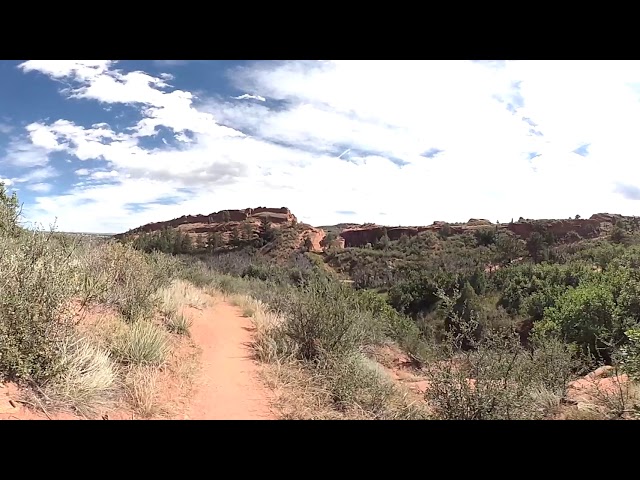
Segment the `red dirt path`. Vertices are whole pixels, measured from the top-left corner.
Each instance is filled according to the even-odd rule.
[[[200,367],[192,397],[182,414],[173,419],[219,419],[223,420],[244,419],[274,419],[278,418],[269,410],[270,399],[268,390],[257,378],[259,368],[257,362],[251,359],[252,325],[250,319],[241,316],[239,309],[223,301],[201,311],[191,308],[186,312],[193,321],[191,332],[193,342],[201,348]],[[19,391],[14,384],[0,385],[0,420],[14,419],[19,420],[48,419],[46,415],[40,411],[27,408],[18,401]],[[108,412],[109,419],[131,419],[130,415],[123,412]],[[81,419],[71,414],[58,414],[48,417],[55,420]]]
[[[251,357],[250,343],[252,339],[252,325],[250,320],[241,316],[238,308],[222,302],[214,307],[192,314],[193,323],[191,330],[193,341],[202,348],[200,375],[195,384],[197,389],[182,419],[276,419],[268,406],[270,402],[268,392],[258,379],[258,365]]]

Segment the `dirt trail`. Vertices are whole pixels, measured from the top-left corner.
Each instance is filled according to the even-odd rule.
[[[190,307],[185,312],[193,321],[191,332],[194,343],[201,349],[200,368],[194,383],[193,393],[187,405],[180,401],[182,414],[176,415],[174,419],[248,419],[274,419],[278,418],[269,410],[270,399],[268,391],[258,378],[258,365],[251,357],[252,324],[250,319],[241,316],[239,309],[224,302],[217,302],[215,306],[200,310]],[[17,400],[20,392],[14,384],[0,384],[0,420],[60,419],[64,420],[81,419],[70,413],[61,413],[49,416],[40,411],[27,408]],[[132,415],[122,411],[109,411],[108,419],[130,419]]]
[[[249,344],[252,339],[252,325],[250,319],[241,316],[238,308],[220,301],[213,307],[202,311],[192,310],[188,313],[193,320],[191,331],[193,340],[202,349],[200,374],[195,383],[195,392],[185,413],[180,419],[221,419],[225,420],[242,419],[251,420],[276,418],[269,408],[270,399],[267,391],[257,377],[258,364],[252,359]]]

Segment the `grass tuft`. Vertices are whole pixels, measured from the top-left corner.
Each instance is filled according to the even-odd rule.
[[[138,321],[131,325],[116,337],[112,346],[114,355],[122,364],[145,365],[162,365],[166,360],[169,350],[169,341],[165,333],[159,327],[152,323],[147,321]]]

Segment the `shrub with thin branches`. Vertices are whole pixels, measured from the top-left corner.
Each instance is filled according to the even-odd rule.
[[[22,232],[18,237],[0,237],[0,375],[15,379],[27,379],[42,383],[61,373],[62,342],[71,332],[71,313],[68,308],[68,302],[74,293],[74,270],[69,260],[73,250],[64,248],[52,241],[52,232]]]

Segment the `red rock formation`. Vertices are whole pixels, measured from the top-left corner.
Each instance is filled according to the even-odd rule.
[[[254,209],[249,208],[242,210],[225,210],[212,213],[208,215],[188,215],[167,221],[151,223],[141,226],[126,233],[151,232],[161,230],[165,228],[180,228],[187,231],[197,233],[203,233],[220,230],[217,225],[232,222],[242,222],[248,220],[257,222],[263,217],[268,217],[270,222],[275,224],[294,223],[298,221],[288,208],[275,208],[259,207]]]
[[[302,239],[310,238],[311,243],[312,247],[311,251],[316,253],[320,253],[324,251],[323,240],[327,234],[322,229],[310,227],[302,234]],[[302,240],[303,242],[306,240]]]
[[[540,229],[551,233],[558,239],[562,238],[568,233],[574,231],[584,238],[593,238],[599,235],[601,225],[601,221],[590,219],[576,219],[572,220],[544,220],[517,222],[506,225],[506,228],[521,238],[528,238],[533,231]]]
[[[423,227],[386,227],[378,225],[369,225],[344,229],[339,236],[344,239],[344,247],[361,247],[369,243],[373,245],[382,237],[385,231],[391,240],[397,240],[404,235],[411,237],[426,231],[438,232],[447,224],[452,234],[462,234],[485,228],[497,228],[503,230],[507,230],[519,237],[525,239],[535,230],[540,230],[552,233],[559,240],[572,230],[584,238],[594,238],[619,218],[631,218],[618,215],[602,214],[597,214],[588,219],[554,220],[527,220],[506,224],[494,224],[487,220],[470,219],[466,224],[450,224],[440,221],[435,221],[432,225]]]

